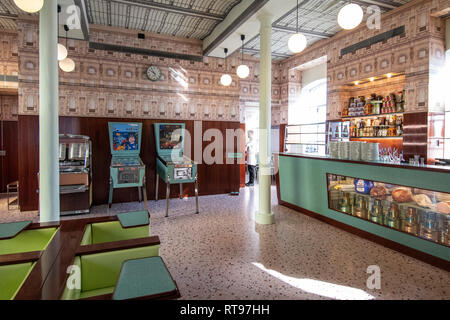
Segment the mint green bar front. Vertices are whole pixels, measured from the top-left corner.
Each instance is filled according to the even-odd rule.
[[[328,208],[327,173],[365,179],[399,185],[450,193],[450,173],[438,172],[404,168],[398,168],[351,163],[343,161],[331,161],[324,159],[305,158],[279,155],[279,169],[280,191],[281,200],[359,229],[440,258],[450,262],[450,248],[367,221],[332,210]]]

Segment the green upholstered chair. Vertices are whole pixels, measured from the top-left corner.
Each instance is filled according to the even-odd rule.
[[[13,238],[0,240],[0,255],[20,253],[36,251],[41,251],[45,250],[57,231],[57,228],[40,228],[42,229],[23,230]]]
[[[27,263],[4,265],[0,266],[0,300],[13,300],[25,281],[35,265],[35,262],[27,262]]]
[[[159,244],[135,248],[120,250],[116,250],[98,253],[82,255],[76,256],[73,265],[77,266],[81,272],[81,289],[69,289],[67,285],[61,297],[62,300],[72,300],[92,298],[113,293],[116,283],[118,279],[123,262],[127,260],[158,256],[159,254]]]
[[[142,238],[150,236],[149,217],[147,211],[138,211],[136,212],[124,213],[118,215],[119,220],[117,221],[94,223],[86,225],[86,229],[80,245],[89,245],[126,240],[133,239]]]

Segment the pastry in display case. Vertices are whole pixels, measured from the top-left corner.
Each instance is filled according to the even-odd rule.
[[[329,206],[330,209],[350,215],[390,228],[400,231],[446,246],[450,247],[450,194],[446,193],[362,179],[331,174],[327,174]]]

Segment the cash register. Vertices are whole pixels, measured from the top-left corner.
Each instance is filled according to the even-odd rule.
[[[148,210],[145,177],[145,166],[140,157],[140,151],[142,136],[142,123],[109,123],[110,146],[112,156],[110,168],[110,180],[109,199],[108,203],[111,208],[114,189],[133,188],[138,188],[139,198],[140,203],[143,195],[145,209]]]
[[[195,214],[199,214],[198,203],[198,188],[197,165],[196,163],[184,155],[184,147],[185,123],[155,123],[154,125],[156,144],[156,151],[157,155],[156,164],[156,191],[155,200],[158,200],[159,177],[166,183],[166,217],[168,217],[168,213],[170,190],[170,185],[175,184],[179,184],[180,188],[180,199],[182,195],[183,184],[188,183],[195,183],[196,210]]]

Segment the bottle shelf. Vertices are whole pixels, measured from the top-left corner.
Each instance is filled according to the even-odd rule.
[[[371,139],[375,140],[382,139],[403,139],[403,136],[388,136],[384,137],[350,137],[350,139]]]
[[[342,119],[362,119],[378,117],[382,116],[397,115],[402,115],[405,113],[403,112],[397,112],[393,113],[389,113],[375,114],[372,115],[356,116],[342,117]]]

